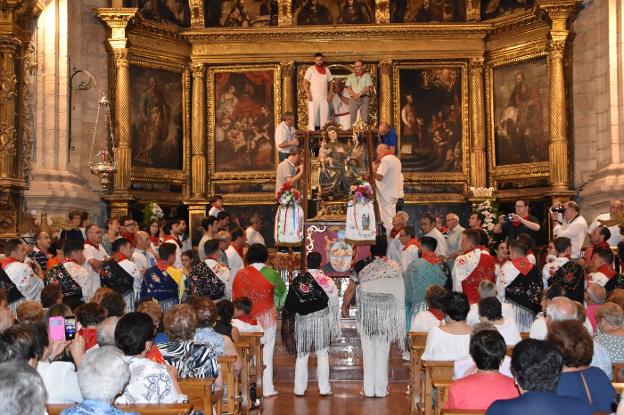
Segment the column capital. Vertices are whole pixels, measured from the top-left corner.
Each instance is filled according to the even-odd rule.
[[[191,70],[193,79],[203,79],[205,76],[205,65],[202,63],[192,63],[191,66]]]
[[[280,64],[282,72],[284,76],[291,76],[291,78],[294,74],[295,68],[295,63],[292,59],[287,61],[281,61]]]
[[[551,31],[567,31],[568,23],[569,18],[574,16],[578,11],[582,2],[581,0],[539,0],[538,5],[539,9],[546,13],[551,21]]]
[[[127,67],[129,66],[128,57],[128,49],[124,48],[122,49],[113,48],[112,50],[113,60],[114,58],[115,67]]]
[[[469,66],[471,71],[479,70],[483,72],[485,60],[482,56],[477,58],[471,58],[469,61]]]
[[[108,41],[112,49],[125,48],[127,40],[126,31],[129,21],[137,15],[138,9],[136,8],[96,8],[95,11],[96,15],[107,27],[110,31]]]
[[[392,69],[393,61],[391,60],[381,60],[379,65],[380,65],[381,74],[384,75],[389,75],[392,73]]]

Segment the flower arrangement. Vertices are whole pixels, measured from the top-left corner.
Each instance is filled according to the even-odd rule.
[[[293,207],[301,203],[301,192],[293,187],[290,183],[285,183],[280,190],[277,195],[276,199],[279,205],[286,207]]]
[[[164,215],[163,211],[158,204],[154,201],[147,203],[143,210],[143,223],[145,228],[148,228],[151,222],[155,220],[159,221],[163,219]]]
[[[350,187],[350,191],[352,199],[353,199],[354,203],[362,205],[369,203],[373,196],[372,188],[370,184],[366,181],[362,180],[358,180],[355,184]]]
[[[485,217],[481,228],[491,236],[493,230],[498,221],[497,208],[494,203],[492,199],[485,199],[477,204],[474,209]]]

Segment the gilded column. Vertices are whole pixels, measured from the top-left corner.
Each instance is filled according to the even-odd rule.
[[[568,21],[578,8],[579,0],[542,0],[538,3],[540,8],[547,12],[551,22],[551,29],[549,35],[549,45],[548,50],[549,54],[550,92],[550,138],[549,149],[550,181],[553,193],[569,191],[569,167],[567,125],[567,104],[566,99],[564,58],[568,36]]]
[[[16,116],[16,101],[17,83],[15,59],[20,42],[14,37],[6,36],[8,37],[0,37],[0,183],[5,184],[14,184],[19,175],[16,169],[19,154],[18,150]]]
[[[484,58],[470,59],[470,118],[471,122],[470,157],[471,185],[475,187],[487,187],[486,148],[485,133],[484,122],[485,124],[484,109],[484,85],[483,80]]]
[[[199,63],[192,66],[192,118],[191,122],[192,140],[191,149],[192,153],[191,168],[191,187],[192,199],[197,200],[205,199],[206,193],[206,149],[205,118],[205,69],[203,64]]]
[[[477,21],[481,20],[481,0],[466,0],[466,13],[467,21]]]
[[[375,0],[375,22],[378,24],[383,24],[390,23],[390,13],[389,0]]]
[[[278,26],[293,26],[292,4],[291,0],[278,0]]]
[[[190,0],[189,4],[191,23],[191,29],[203,29],[205,25],[204,20],[204,0]]]
[[[393,124],[392,113],[392,74],[393,68],[392,61],[388,60],[380,61],[380,69],[381,75],[379,99],[380,105],[379,114],[380,112],[379,122],[385,121]]]
[[[295,75],[295,66],[294,61],[286,61],[279,63],[281,64],[282,80],[282,113],[289,111],[294,113],[295,103],[296,91],[294,79]]]

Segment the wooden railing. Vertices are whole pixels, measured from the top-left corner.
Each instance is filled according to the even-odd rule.
[[[204,414],[212,414],[213,398],[212,388],[215,380],[214,378],[204,378],[202,379],[199,378],[195,379],[180,379],[178,380],[182,393],[186,395],[188,400],[196,411],[203,411]]]

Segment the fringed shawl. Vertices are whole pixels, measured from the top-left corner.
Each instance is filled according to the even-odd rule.
[[[204,261],[202,261],[191,269],[189,277],[190,279],[190,291],[191,295],[196,295],[209,298],[212,300],[221,300],[225,295],[225,284]]]
[[[74,280],[65,267],[63,263],[56,265],[49,269],[46,275],[46,285],[52,284],[53,285],[58,285],[62,291],[64,301],[73,300],[77,301],[82,299],[83,293],[80,285]]]
[[[0,267],[0,289],[6,290],[5,291],[9,305],[10,304],[15,303],[25,298],[24,297],[17,287],[13,282],[5,271]]]
[[[359,333],[372,337],[377,337],[390,342],[398,341],[400,346],[404,348],[404,339],[406,334],[405,311],[405,289],[400,266],[395,262],[386,258],[375,258],[359,271],[358,275],[359,283],[357,293],[357,325]]]
[[[556,283],[557,283],[565,288],[567,292],[567,297],[582,304],[584,300],[584,286],[585,284],[583,268],[577,263],[573,261],[569,261],[562,266],[555,272],[553,276],[548,279],[548,287]]]
[[[541,300],[543,289],[543,285],[540,273],[535,266],[531,266],[528,272],[524,273],[520,272],[512,282],[505,288],[505,299],[516,308],[516,312],[517,322],[520,327],[526,328],[533,320],[535,316],[541,309]]]
[[[428,288],[434,285],[445,286],[447,282],[447,276],[443,267],[441,264],[433,264],[420,257],[411,263],[408,267],[404,275],[406,294],[405,292],[406,305],[412,308],[419,305],[425,301],[425,294]]]
[[[101,284],[102,286],[110,288],[123,295],[129,292],[133,292],[134,281],[134,277],[131,275],[123,268],[119,264],[115,255],[117,254],[113,254],[113,257],[103,263],[99,271]]]
[[[252,318],[258,320],[258,322],[265,330],[276,325],[276,313],[274,303],[274,286],[262,273],[252,266],[249,266],[242,269],[236,274],[232,287],[232,300],[242,297],[248,297],[252,303],[252,309],[250,314]]]

